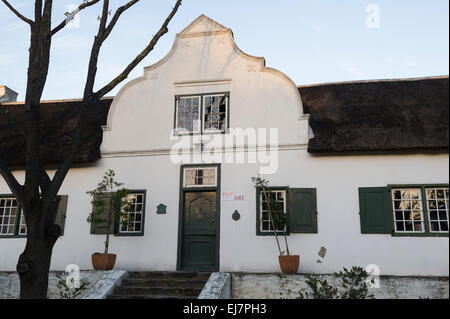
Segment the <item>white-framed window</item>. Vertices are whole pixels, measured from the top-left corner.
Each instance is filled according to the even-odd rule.
[[[203,131],[207,133],[224,132],[227,127],[228,105],[228,98],[224,93],[219,95],[209,95],[203,96]]]
[[[184,187],[213,187],[217,186],[217,167],[195,167],[191,168],[184,168]]]
[[[126,197],[122,206],[121,211],[119,227],[119,233],[127,234],[131,234],[135,233],[139,234],[143,233],[144,216],[145,204],[145,192],[130,192]]]
[[[0,236],[5,237],[26,235],[26,227],[24,215],[22,210],[18,202],[14,196],[7,195],[5,196],[0,196]]]
[[[176,98],[176,116],[175,131],[179,134],[200,133],[200,125],[201,121],[200,115],[201,111],[200,108],[201,96],[190,96],[180,97],[182,96]]]
[[[447,233],[449,230],[449,188],[444,188],[440,187],[436,188],[425,188],[426,194],[428,215],[430,226],[429,224],[429,229],[431,233]]]
[[[394,220],[395,232],[415,232],[424,233],[424,218],[422,198],[420,188],[408,188],[406,189],[392,189],[392,195],[394,214]]]
[[[448,234],[449,230],[449,188],[445,186],[429,186],[419,185],[416,187],[397,187],[391,189],[393,206],[394,227],[395,233],[426,234],[432,235],[433,234]]]
[[[26,235],[27,233],[27,228],[25,219],[25,215],[24,215],[23,211],[20,211],[20,219],[18,227],[18,235]]]
[[[224,133],[228,127],[229,123],[229,93],[217,93],[213,94],[205,94],[180,96],[176,96],[175,119],[175,134],[199,134],[203,133],[207,134],[214,133]]]
[[[265,196],[262,190],[259,191],[259,229],[260,233],[272,233],[275,231],[269,211],[269,206],[267,200],[272,203],[272,209],[276,209],[280,215],[285,215],[287,212],[287,191],[282,189],[279,190],[275,189],[271,189],[267,191]],[[288,223],[284,222],[284,229],[276,229],[276,231],[287,231],[287,224]]]

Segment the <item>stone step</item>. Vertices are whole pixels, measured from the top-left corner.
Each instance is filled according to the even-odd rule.
[[[158,279],[140,278],[127,278],[122,280],[122,286],[127,286],[150,287],[157,287],[155,286],[164,287],[186,287],[199,288],[203,288],[206,282],[205,280],[191,279],[187,280],[181,279],[172,279],[162,278]]]
[[[197,297],[201,292],[203,288],[181,287],[149,287],[127,286],[122,285],[117,287],[114,291],[114,295],[156,295],[179,296],[186,296]]]
[[[209,272],[129,272],[129,279],[174,279],[187,280],[191,279],[200,280],[208,280],[211,273]]]

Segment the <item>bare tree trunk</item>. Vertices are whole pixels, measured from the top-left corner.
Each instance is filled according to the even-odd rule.
[[[24,212],[28,218],[26,219],[27,229],[27,242],[24,252],[20,255],[17,268],[20,278],[20,299],[47,299],[48,279],[50,266],[53,247],[61,233],[61,227],[53,223],[57,212],[57,206],[55,202],[45,213],[38,204],[35,209],[24,207]],[[52,217],[45,219],[39,218],[44,214]]]
[[[140,0],[131,0],[117,9],[108,25],[109,0],[103,0],[103,9],[98,33],[93,43],[82,106],[79,110],[77,127],[74,132],[72,149],[63,159],[52,180],[44,169],[40,153],[41,140],[40,123],[40,102],[48,74],[52,36],[62,29],[79,11],[96,4],[101,0],[86,0],[55,28],[51,28],[53,0],[35,0],[34,11],[34,21],[23,15],[6,0],[0,0],[20,19],[30,25],[31,35],[30,39],[29,58],[23,134],[26,142],[26,155],[25,182],[22,186],[15,177],[5,161],[0,158],[0,172],[13,193],[20,202],[26,220],[27,230],[27,241],[25,249],[18,260],[17,269],[20,276],[21,288],[21,298],[28,299],[47,298],[48,278],[53,247],[61,232],[61,228],[55,224],[56,214],[59,200],[57,194],[83,142],[84,129],[89,118],[89,110],[97,104],[99,100],[127,78],[130,73],[152,50],[161,37],[168,32],[168,26],[183,1],[178,0],[159,30],[153,37],[145,49],[137,55],[123,71],[109,83],[97,92],[93,93],[97,68],[98,58],[101,46],[114,28],[121,14],[136,4]]]

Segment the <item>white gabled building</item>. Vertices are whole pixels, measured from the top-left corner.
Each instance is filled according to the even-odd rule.
[[[126,84],[114,99],[103,99],[86,135],[86,142],[74,168],[70,170],[60,192],[65,199],[61,212],[64,234],[55,244],[51,269],[62,270],[69,264],[77,264],[82,269],[91,269],[91,253],[103,250],[105,228],[90,226],[86,220],[92,209],[91,198],[86,192],[96,187],[107,169],[114,169],[118,180],[136,194],[135,212],[131,213],[134,223],[114,229],[109,250],[117,255],[116,269],[139,270],[216,270],[234,272],[279,272],[277,247],[263,202],[251,179],[259,174],[269,180],[281,205],[289,215],[288,237],[291,253],[300,254],[300,272],[331,273],[345,266],[377,264],[382,275],[449,276],[448,209],[449,205],[448,102],[448,77],[402,80],[335,83],[299,87],[284,73],[265,66],[265,59],[246,54],[237,47],[231,30],[202,15],[177,35],[172,49],[161,61],[144,69],[143,76]],[[0,259],[0,271],[13,271],[26,242],[26,233],[17,205],[4,181],[0,179]],[[70,137],[70,112],[80,101],[42,101],[43,121],[49,120],[48,130],[52,130],[42,150],[44,158],[49,165],[59,162]],[[21,150],[23,143],[0,119],[0,155],[17,168],[15,175],[23,182]],[[3,103],[12,112],[20,110],[24,103]],[[317,255],[322,247],[327,248],[324,258]]]

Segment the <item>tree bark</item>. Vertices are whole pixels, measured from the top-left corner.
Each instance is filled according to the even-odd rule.
[[[1,0],[17,17],[30,25],[31,36],[30,40],[29,57],[25,103],[25,112],[23,124],[23,135],[26,142],[26,155],[25,182],[22,186],[12,173],[7,164],[0,158],[0,174],[5,180],[13,193],[20,202],[25,217],[27,228],[27,243],[24,251],[20,256],[17,266],[17,270],[20,276],[21,298],[28,299],[47,298],[48,278],[53,247],[61,232],[61,228],[55,222],[59,200],[57,194],[70,168],[83,141],[84,128],[89,117],[89,110],[97,104],[100,99],[128,77],[130,72],[151,52],[158,41],[168,30],[168,25],[177,11],[181,4],[182,0],[178,0],[157,34],[152,38],[148,46],[127,66],[121,74],[96,93],[93,92],[95,81],[99,53],[102,45],[113,29],[121,14],[140,0],[131,0],[117,10],[109,25],[107,24],[109,12],[109,0],[103,0],[103,9],[98,33],[93,45],[90,60],[82,106],[79,110],[77,127],[74,132],[72,149],[66,155],[56,172],[54,177],[50,179],[45,169],[40,156],[41,137],[40,126],[40,102],[48,74],[52,35],[63,29],[74,17],[79,11],[100,2],[99,0],[85,1],[63,21],[52,30],[51,25],[53,0],[35,0],[34,21],[25,17],[6,0]]]
[[[48,279],[52,253],[54,245],[61,234],[61,230],[60,226],[54,223],[56,217],[59,199],[44,212],[40,204],[33,207],[23,207],[26,218],[27,230],[27,242],[24,252],[20,255],[17,267],[17,271],[20,277],[20,299],[47,299]],[[40,218],[44,215],[50,216],[47,218]]]

